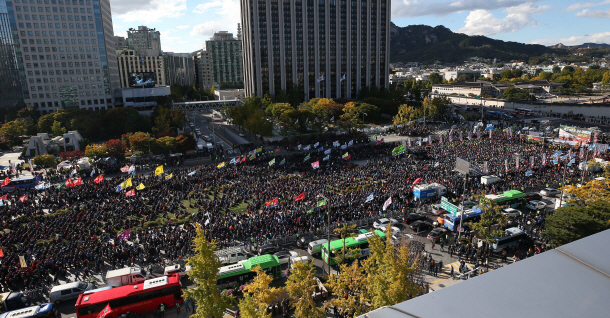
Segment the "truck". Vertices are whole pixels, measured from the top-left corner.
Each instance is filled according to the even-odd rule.
[[[482,176],[481,179],[481,183],[484,184],[492,184],[502,180],[498,177],[494,175],[490,175],[492,176]]]
[[[125,268],[115,270],[108,271],[106,275],[106,283],[108,286],[117,287],[141,282],[145,280],[145,278],[142,274],[141,269],[134,267],[129,267]]]
[[[433,183],[429,184],[424,184],[416,185],[413,189],[414,196],[419,199],[423,199],[442,196],[446,194],[446,187],[443,186],[437,183]]]
[[[215,251],[214,253],[222,264],[222,266],[226,266],[232,264],[238,263],[240,261],[248,259],[247,253],[240,247],[233,247]]]

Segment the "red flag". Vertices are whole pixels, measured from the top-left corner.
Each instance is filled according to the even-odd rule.
[[[71,179],[72,178],[68,178],[65,182],[65,186],[68,187],[73,187],[74,185],[74,184]]]
[[[129,166],[126,165],[126,166],[120,169],[121,172],[129,172]]]
[[[413,185],[417,185],[417,184],[421,183],[421,178],[417,178],[413,183]]]
[[[0,249],[0,257],[4,257],[3,251],[4,250]]]
[[[306,199],[305,198],[305,193],[303,192],[300,194],[296,197],[295,196],[294,202],[298,202],[298,201]]]
[[[10,179],[8,176],[0,185],[0,187],[3,187],[9,184],[10,183]]]
[[[126,196],[131,197],[131,196],[135,196],[135,189],[133,189],[129,191],[126,193]]]
[[[112,310],[109,305],[108,303],[105,308],[101,311],[98,314],[96,318],[104,318],[109,314],[113,311]]]
[[[103,175],[101,175],[101,174],[97,176],[94,180],[95,183],[98,184],[102,181],[104,180]]]
[[[0,197],[1,200],[8,200],[8,194],[4,194],[6,195]]]
[[[279,202],[278,198],[274,198],[276,199],[266,202],[266,206],[269,207],[274,207],[278,206]]]
[[[28,196],[27,194],[23,196],[18,199],[22,202],[24,202],[28,200]]]
[[[73,186],[81,185],[82,183],[81,177],[80,177],[75,181],[73,182]]]
[[[276,152],[274,153],[280,152],[280,148],[276,148],[274,152]]]

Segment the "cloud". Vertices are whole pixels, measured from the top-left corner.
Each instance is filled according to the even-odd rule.
[[[585,9],[575,15],[578,17],[601,18],[610,18],[610,9],[604,10],[593,10]]]
[[[177,28],[175,29],[180,29],[178,30],[190,28],[190,26],[188,25],[180,25],[175,27]]]
[[[224,25],[217,21],[209,21],[204,23],[197,25],[190,31],[190,35],[193,36],[203,37],[207,39],[208,38],[212,36],[215,31],[217,31],[222,30],[221,25]]]
[[[186,0],[146,0],[124,1],[115,0],[111,3],[113,14],[124,21],[135,22],[144,22],[148,23],[160,21],[164,18],[173,18],[183,16],[186,10]]]
[[[392,18],[409,17],[414,17],[432,15],[440,17],[448,15],[456,12],[465,11],[471,11],[484,10],[488,11],[518,6],[523,4],[536,2],[541,0],[462,0],[458,1],[438,0],[396,0],[392,2]]]
[[[610,0],[607,0],[599,2],[575,3],[571,5],[566,8],[566,11],[570,12],[583,8],[598,6],[608,4],[610,4]]]
[[[600,33],[591,34],[583,35],[560,38],[538,39],[531,42],[534,44],[552,45],[562,43],[565,45],[579,45],[585,43],[610,43],[610,32],[602,32]]]
[[[534,27],[538,25],[537,21],[532,18],[531,14],[537,12],[548,10],[551,5],[539,6],[528,3],[512,7],[502,10],[508,14],[503,18],[497,18],[492,13],[487,10],[475,10],[470,12],[465,21],[465,26],[456,32],[472,35],[480,35],[489,36],[501,33],[507,33],[516,32],[526,27]]]
[[[217,31],[221,30],[235,33],[237,29],[237,23],[241,23],[241,17],[240,15],[241,9],[239,0],[211,0],[197,5],[193,10],[194,13],[202,14],[213,14],[220,17],[222,24],[220,22],[208,22],[211,26],[212,23],[216,23],[219,25],[213,29]],[[196,26],[191,33],[192,34],[199,27],[200,31],[206,23]],[[209,36],[213,35],[210,32]]]

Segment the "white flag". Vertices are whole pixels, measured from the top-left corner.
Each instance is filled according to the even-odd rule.
[[[95,173],[95,169],[96,168],[92,169],[90,176],[91,176],[92,178]]]
[[[340,80],[340,82],[341,82],[346,79],[346,77],[344,73],[342,77]]]
[[[317,83],[318,83],[324,80],[324,75],[322,75],[317,79]]]
[[[204,226],[206,226],[210,223],[210,219],[208,218],[204,224]]]
[[[73,175],[77,173],[77,171],[75,168],[71,173],[71,175]]]
[[[392,197],[390,196],[385,202],[383,206],[383,210],[384,212],[391,203],[392,205]]]

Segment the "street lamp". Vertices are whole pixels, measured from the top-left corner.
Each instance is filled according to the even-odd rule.
[[[331,272],[330,266],[331,254],[331,248],[330,244],[331,240],[330,233],[330,211],[331,210],[327,209],[328,220],[327,229],[328,242],[327,253],[328,274],[330,278]],[[318,194],[317,196],[318,198],[322,198],[324,199],[326,204],[323,206],[326,208],[329,200],[322,194]]]

